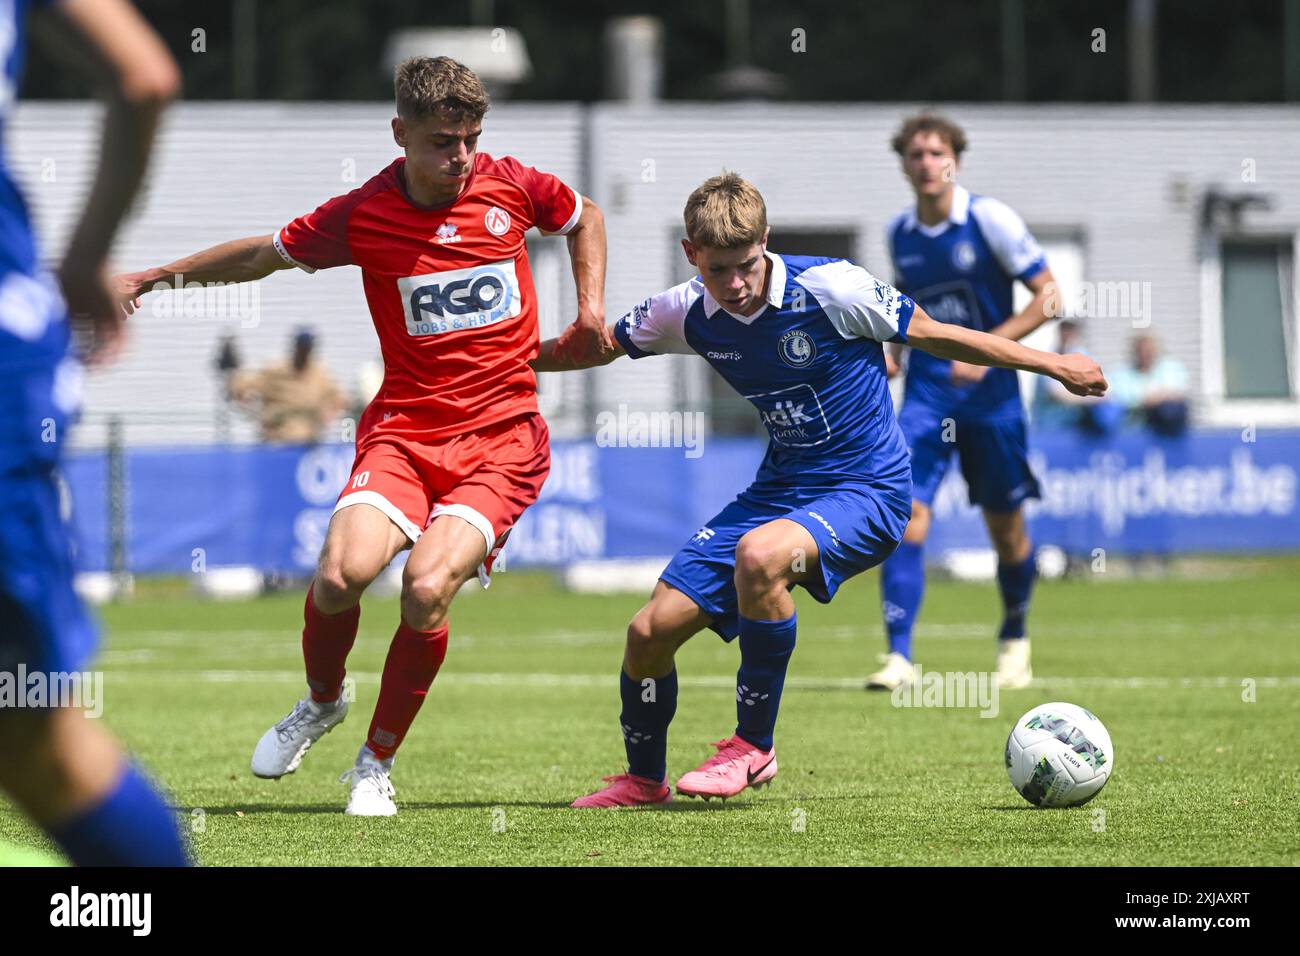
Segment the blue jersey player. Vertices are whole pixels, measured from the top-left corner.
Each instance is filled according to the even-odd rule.
[[[908,360],[900,424],[911,453],[913,511],[903,541],[881,570],[882,609],[890,648],[880,670],[868,678],[867,688],[891,690],[915,680],[910,640],[924,591],[923,547],[930,527],[933,500],[941,480],[956,459],[968,486],[970,503],[980,507],[998,556],[997,578],[1004,608],[995,677],[1002,688],[1023,688],[1032,679],[1025,622],[1036,571],[1022,510],[1023,502],[1040,494],[1027,460],[1026,427],[1017,374],[1010,369],[982,367],[913,350]],[[966,143],[963,131],[949,120],[932,114],[921,114],[906,120],[892,142],[916,196],[916,205],[893,219],[887,234],[896,284],[936,321],[1018,340],[1047,321],[1055,286],[1041,248],[1018,215],[998,200],[971,194],[956,183],[956,171]],[[1022,281],[1035,295],[1022,312],[1012,314],[1013,285]]]
[[[1100,394],[1106,384],[1092,359],[1034,351],[1007,339],[932,320],[907,296],[846,260],[776,255],[767,252],[766,208],[756,188],[730,172],[704,182],[686,202],[684,251],[700,276],[648,299],[611,327],[620,351],[636,359],[667,353],[698,354],[754,405],[770,433],[769,448],[752,484],[693,536],[665,569],[649,601],[630,622],[621,674],[622,726],[629,771],[607,778],[608,786],[573,803],[579,808],[661,803],[672,796],[666,780],[666,740],[677,699],[676,649],[706,626],[728,641],[739,637],[740,662],[736,686],[737,728],[702,765],[676,781],[679,794],[724,798],[769,782],[777,772],[773,733],[787,666],[795,646],[796,620],[791,588],[799,584],[820,602],[829,602],[845,580],[883,561],[897,547],[911,514],[910,460],[888,393],[883,342],[900,342],[951,359],[1027,369],[1051,375],[1079,394]],[[534,364],[540,372],[586,367],[556,352],[556,340],[548,340]]]
[[[111,239],[142,178],[158,114],[179,86],[177,69],[162,43],[125,0],[60,0],[42,12],[51,39],[73,54],[69,62],[92,67],[108,93],[100,167],[56,278],[42,269],[27,209],[7,171],[0,166],[0,494],[6,505],[0,516],[0,677],[8,691],[0,696],[0,789],[79,865],[185,865],[187,858],[172,812],[107,731],[62,695],[40,693],[38,688],[71,687],[94,651],[95,629],[73,589],[69,539],[62,519],[56,473],[60,447],[76,407],[81,364],[68,355],[72,313],[87,331],[92,360],[106,360],[118,343],[125,314],[109,285],[106,264]],[[0,54],[4,67],[0,106],[0,132],[6,124],[22,66],[29,2],[0,4]]]

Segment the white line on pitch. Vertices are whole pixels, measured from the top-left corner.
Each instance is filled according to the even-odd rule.
[[[1248,677],[1259,688],[1281,688],[1300,687],[1300,676],[1244,676],[1218,676],[1040,677],[1033,680],[1032,687],[1068,687],[1106,689],[1207,689],[1237,687]],[[154,682],[194,680],[211,683],[266,682],[306,683],[302,673],[297,671],[223,670],[151,670],[107,671],[106,676],[114,680]],[[488,686],[573,687],[609,687],[613,680],[606,674],[518,673],[497,672],[445,672],[439,683]],[[803,690],[860,689],[863,685],[863,677],[826,678],[792,676],[786,680],[786,687]],[[733,688],[736,678],[726,675],[680,676],[679,683],[685,687]],[[349,676],[363,684],[377,684],[381,676],[375,672],[349,672]]]

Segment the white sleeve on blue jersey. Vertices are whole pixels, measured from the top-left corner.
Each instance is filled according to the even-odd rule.
[[[1006,274],[1014,278],[1023,280],[1029,278],[1047,266],[1046,258],[1039,244],[1019,215],[1007,205],[989,196],[972,197],[970,212]]]
[[[615,324],[615,336],[630,358],[637,359],[656,354],[694,354],[694,350],[685,342],[684,323],[687,312],[702,293],[702,287],[697,278],[652,296],[638,304]]]
[[[892,286],[878,279],[866,270],[849,261],[840,260],[806,268],[794,281],[811,293],[841,336],[845,338],[868,338],[880,341],[906,341],[906,329],[915,307],[912,300]]]

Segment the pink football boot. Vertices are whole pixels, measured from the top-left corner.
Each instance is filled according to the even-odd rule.
[[[717,752],[697,769],[682,776],[676,784],[678,794],[684,796],[699,796],[707,800],[711,797],[725,798],[736,795],[748,787],[759,788],[768,784],[777,775],[778,767],[774,750],[764,752],[738,736],[714,742]]]
[[[645,805],[667,803],[672,799],[672,791],[664,781],[657,782],[627,773],[602,778],[610,785],[594,793],[579,798],[570,805],[575,808],[598,808]]]

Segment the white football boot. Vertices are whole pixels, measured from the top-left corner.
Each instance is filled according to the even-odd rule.
[[[1030,643],[1028,638],[999,639],[999,651],[997,658],[995,678],[1000,689],[1007,690],[1021,689],[1029,686],[1032,680],[1032,670],[1030,664]]]
[[[900,653],[891,652],[886,655],[881,655],[880,659],[884,666],[878,671],[869,676],[866,683],[866,689],[891,691],[914,682],[916,678],[914,665]]]
[[[276,779],[297,770],[308,748],[345,719],[349,704],[342,698],[331,704],[319,704],[311,700],[310,693],[307,698],[299,701],[288,715],[267,731],[257,743],[251,762],[252,773],[260,778]]]
[[[364,744],[358,754],[356,764],[340,776],[340,781],[351,781],[351,791],[345,814],[360,816],[395,816],[398,810],[392,799],[396,792],[389,778],[394,758],[381,760]]]

